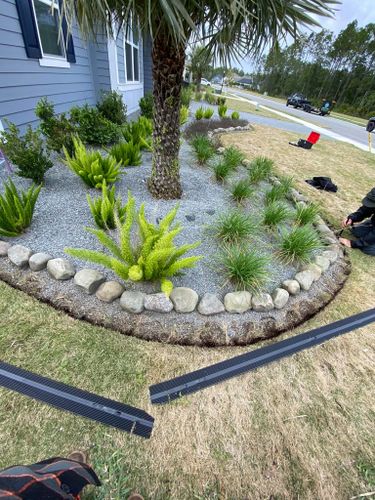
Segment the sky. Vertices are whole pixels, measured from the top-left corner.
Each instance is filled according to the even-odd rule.
[[[336,10],[334,18],[321,17],[317,19],[323,28],[332,31],[337,34],[356,18],[360,27],[372,22],[375,23],[375,0],[341,0],[341,5],[336,6],[337,12]],[[253,64],[251,60],[245,60],[242,65],[242,69],[245,71],[252,71]],[[315,28],[314,31],[320,31],[320,28]],[[233,65],[238,66],[238,63]]]

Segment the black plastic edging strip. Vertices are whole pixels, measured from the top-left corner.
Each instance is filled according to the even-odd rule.
[[[0,361],[0,386],[4,387],[56,407],[102,423],[146,438],[150,438],[153,427],[154,418],[142,410],[94,394],[50,379]]]
[[[155,404],[167,402],[216,384],[220,382],[301,351],[320,344],[332,338],[365,326],[375,321],[375,309],[366,311],[296,336],[256,350],[235,357],[178,377],[149,387],[151,402]]]

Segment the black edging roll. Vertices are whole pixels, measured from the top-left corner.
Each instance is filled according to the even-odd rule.
[[[151,436],[154,418],[142,410],[94,394],[33,373],[0,361],[0,386],[4,387],[56,407],[122,430],[147,438]]]
[[[259,367],[322,343],[332,338],[365,326],[375,321],[375,308],[333,323],[259,349],[235,357],[178,377],[149,387],[151,402],[155,404],[160,403],[165,403],[183,396],[200,390]]]

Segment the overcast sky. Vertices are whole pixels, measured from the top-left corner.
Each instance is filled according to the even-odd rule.
[[[338,33],[347,26],[347,24],[357,19],[359,26],[363,26],[369,23],[375,23],[375,0],[341,0],[341,5],[337,6],[334,18],[321,17],[317,19],[323,28],[330,30],[337,34]],[[253,65],[251,60],[246,60],[242,65],[244,71],[251,71]],[[314,31],[320,31],[320,28],[315,28]]]

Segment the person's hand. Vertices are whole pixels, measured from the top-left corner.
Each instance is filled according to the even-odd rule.
[[[345,246],[351,248],[351,240],[345,238],[341,238],[340,236],[339,241],[340,243]]]
[[[349,218],[345,218],[342,222],[341,227],[344,227],[342,228],[349,226],[353,224],[353,221]]]

